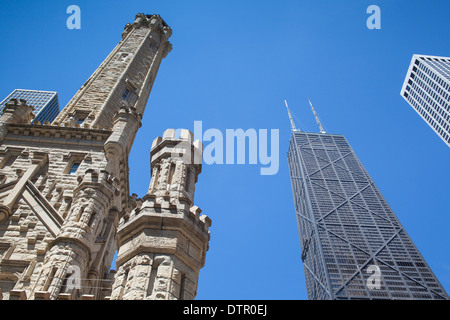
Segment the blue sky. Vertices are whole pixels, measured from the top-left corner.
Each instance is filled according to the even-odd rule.
[[[405,228],[445,288],[450,292],[450,239],[449,232],[450,150],[401,97],[399,93],[413,53],[450,56],[449,1],[402,0],[306,1],[83,1],[4,1],[0,3],[1,62],[0,97],[5,97],[15,88],[58,91],[61,106],[65,105],[120,40],[124,25],[133,21],[135,13],[160,14],[173,30],[173,50],[161,65],[130,159],[130,191],[144,197],[148,188],[150,176],[149,155],[152,140],[163,133],[166,128],[194,129],[194,120],[202,120],[203,128],[232,129],[280,129],[280,167],[277,175],[260,176],[260,165],[204,165],[196,187],[196,203],[212,220],[210,247],[198,286],[198,299],[307,299],[286,156],[290,135],[290,127],[284,104],[286,98],[299,126],[306,131],[318,131],[306,97],[311,99],[328,132],[344,134]],[[73,3],[81,7],[81,30],[68,30],[66,8]],[[368,30],[366,8],[373,3],[381,8],[381,30]]]

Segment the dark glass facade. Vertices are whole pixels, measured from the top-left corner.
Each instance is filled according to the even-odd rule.
[[[385,200],[343,135],[315,133],[293,132],[288,153],[288,159],[301,247],[301,258],[303,263],[309,300],[364,299],[448,299],[447,294]]]

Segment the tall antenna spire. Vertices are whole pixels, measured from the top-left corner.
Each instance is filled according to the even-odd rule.
[[[311,107],[313,113],[315,117],[317,123],[319,127],[321,133],[326,133],[326,132],[323,127],[316,112],[315,111],[315,110],[309,98],[308,99],[309,103]]]
[[[286,100],[285,101],[285,102],[287,110],[291,125],[291,128],[292,132],[296,132],[299,131],[296,127],[291,114]]]

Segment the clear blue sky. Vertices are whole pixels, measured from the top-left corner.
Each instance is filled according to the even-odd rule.
[[[161,65],[129,162],[131,192],[144,196],[149,184],[149,153],[152,140],[163,133],[166,128],[185,128],[193,130],[194,120],[202,120],[204,129],[280,129],[280,169],[276,176],[259,175],[260,165],[204,165],[196,190],[196,203],[212,220],[210,247],[198,286],[198,299],[307,299],[286,156],[290,135],[290,127],[283,100],[287,99],[299,126],[306,131],[318,131],[306,97],[312,100],[328,132],[344,134],[405,228],[445,288],[450,293],[450,239],[449,230],[450,150],[401,97],[399,93],[413,53],[450,56],[450,2],[417,0],[291,1],[148,1],[72,1],[4,1],[0,2],[1,64],[0,97],[5,97],[15,88],[58,91],[61,106],[65,105],[120,40],[123,28],[139,12],[160,14],[173,30],[173,50]],[[81,8],[81,30],[68,30],[66,8],[74,3]],[[381,8],[381,30],[368,30],[366,8],[373,3]]]

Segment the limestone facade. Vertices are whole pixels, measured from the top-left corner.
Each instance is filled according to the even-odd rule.
[[[52,123],[32,124],[32,108],[23,101],[11,100],[0,118],[0,300],[75,299],[89,300],[112,299],[194,299],[199,269],[203,266],[209,235],[209,218],[199,216],[199,209],[193,206],[194,183],[201,169],[201,164],[179,164],[177,158],[167,154],[155,156],[158,149],[166,150],[168,144],[186,142],[201,155],[201,146],[186,138],[189,134],[183,131],[183,138],[177,139],[169,134],[152,148],[152,171],[171,163],[170,171],[152,177],[151,186],[155,186],[142,200],[129,194],[128,157],[145,109],[149,95],[161,62],[171,50],[171,28],[157,15],[138,14],[133,23],[126,25],[121,41],[75,95]],[[117,261],[118,273],[109,272],[116,249],[120,251]],[[145,289],[132,277],[146,279]],[[164,175],[169,175],[174,184],[162,181]],[[188,188],[182,177],[190,177]],[[163,183],[169,195],[162,193]],[[130,245],[139,242],[139,246]]]
[[[201,215],[201,211],[193,202],[196,182],[201,171],[202,145],[198,140],[194,142],[192,133],[183,129],[179,138],[175,138],[175,129],[167,129],[163,136],[154,140],[151,151],[151,181],[148,192],[142,199],[135,200],[135,208],[120,219],[117,235],[119,248],[116,264],[117,268],[116,280],[113,285],[111,298],[135,300],[148,299],[185,299],[190,300],[195,299],[199,272],[204,265],[208,249],[210,220],[206,215]]]

